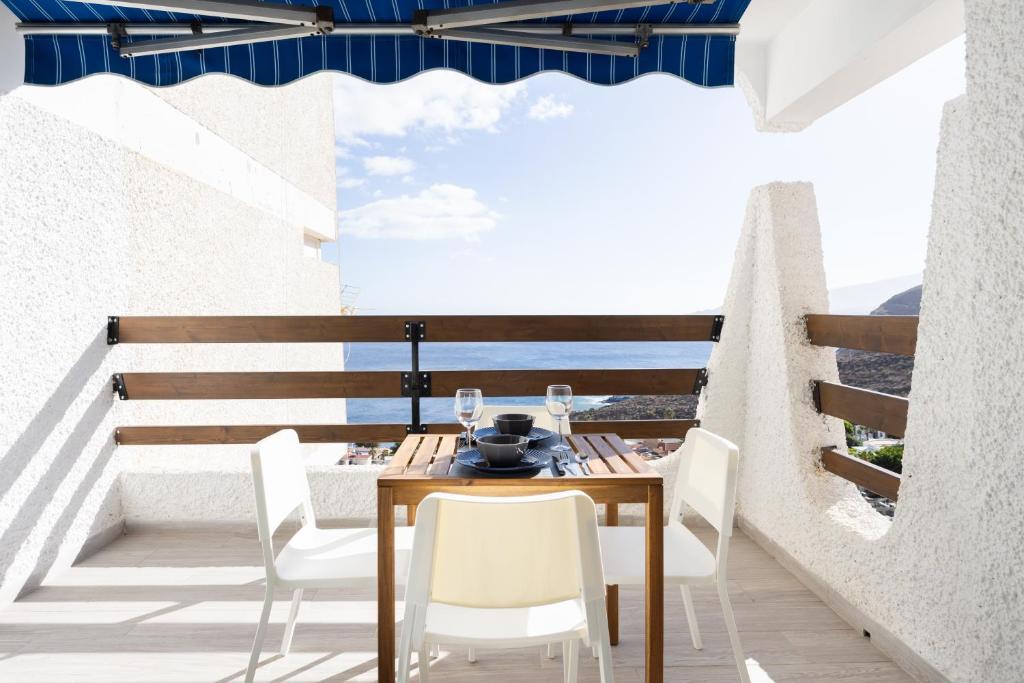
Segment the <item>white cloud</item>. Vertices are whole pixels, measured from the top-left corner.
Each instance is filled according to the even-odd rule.
[[[403,157],[379,156],[371,156],[363,159],[364,169],[371,175],[383,176],[404,175],[408,174],[415,169],[415,162],[409,158]]]
[[[537,99],[528,111],[528,117],[535,120],[544,120],[556,118],[568,118],[572,113],[575,107],[571,104],[557,101],[553,96],[546,95]]]
[[[500,216],[480,200],[473,189],[447,184],[435,184],[417,194],[377,200],[351,210],[342,212],[339,225],[341,232],[359,237],[422,240],[459,238],[472,240],[495,227]]]
[[[433,71],[396,84],[382,86],[346,76],[336,76],[334,86],[335,129],[337,137],[344,145],[359,144],[366,135],[401,136],[414,129],[432,129],[450,133],[468,130],[494,131],[505,112],[527,87],[521,83],[498,86],[480,83],[462,74],[448,71]]]
[[[360,187],[365,184],[365,179],[346,177],[338,178],[338,187],[342,189],[351,189]]]

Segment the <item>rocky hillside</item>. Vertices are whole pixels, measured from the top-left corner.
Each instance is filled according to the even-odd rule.
[[[909,396],[914,357],[841,349],[836,352],[840,380],[845,384],[904,397]],[[661,419],[692,419],[696,413],[697,396],[632,396],[607,405],[573,414],[573,421]],[[922,287],[916,286],[892,297],[873,310],[871,315],[919,315]]]

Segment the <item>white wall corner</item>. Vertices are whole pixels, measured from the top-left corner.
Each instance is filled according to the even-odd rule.
[[[15,27],[17,19],[6,6],[0,3],[0,96],[3,96],[23,84],[24,74],[24,56],[25,50],[23,37],[16,32]]]
[[[751,46],[745,54],[738,48],[737,69],[757,92],[755,116],[760,131],[792,131],[801,129],[961,34],[964,29],[963,0],[863,0],[859,2],[837,2],[833,0],[813,0],[790,7],[793,11],[784,23],[774,16],[772,32],[765,32],[760,24],[770,21],[763,13],[750,16]],[[749,31],[745,20],[744,33]]]
[[[723,309],[725,317],[722,340],[716,346],[709,361],[709,383],[701,397],[698,413],[704,427],[737,443],[741,454],[737,512],[761,529],[785,536],[800,514],[794,514],[794,503],[802,499],[838,500],[857,495],[851,486],[823,472],[817,464],[821,446],[846,447],[841,421],[819,415],[813,407],[810,380],[839,381],[833,350],[809,345],[802,319],[804,314],[829,310],[816,203],[810,183],[774,183],[756,188],[751,193]],[[863,501],[852,499],[873,513]]]

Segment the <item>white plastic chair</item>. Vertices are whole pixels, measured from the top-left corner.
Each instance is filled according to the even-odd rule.
[[[291,590],[294,594],[280,650],[281,656],[288,655],[304,588],[375,587],[377,572],[377,530],[364,528],[322,529],[317,527],[297,433],[293,430],[282,430],[260,441],[251,453],[258,530],[266,573],[266,594],[246,673],[245,683],[252,683],[265,635],[276,589]],[[273,533],[298,509],[301,528],[274,556]],[[404,570],[407,565],[413,530],[409,527],[395,528],[396,566]],[[396,581],[405,578],[396,571]]]
[[[506,649],[563,642],[565,681],[573,683],[577,680],[579,640],[598,648],[601,683],[614,683],[595,505],[582,491],[568,491],[530,497],[487,497],[434,493],[419,504],[405,599],[405,610],[399,649],[398,683],[409,681],[412,652],[417,651],[419,679],[427,682],[429,673],[428,649],[435,644]]]
[[[545,406],[534,406],[498,405],[496,406],[485,406],[478,427],[483,428],[493,427],[493,420],[495,416],[506,413],[531,415],[535,418],[534,423],[535,427],[548,430],[557,433],[558,427],[555,419],[550,414]],[[554,644],[548,644],[546,651],[546,657],[551,660],[554,656]],[[476,653],[471,647],[467,654],[467,661],[476,663]],[[571,426],[570,421],[566,419],[563,431],[564,436],[571,434]]]
[[[715,583],[740,679],[745,683],[750,681],[728,593],[727,574],[728,545],[732,532],[736,493],[738,449],[734,444],[704,429],[694,428],[689,430],[681,450],[678,473],[667,526],[664,530],[664,568],[666,585],[675,584],[680,586],[693,644],[696,649],[703,649],[689,585]],[[610,585],[644,584],[645,541],[643,527],[601,527],[600,534],[606,579]],[[714,554],[680,522],[685,504],[690,506],[718,531],[717,549]]]

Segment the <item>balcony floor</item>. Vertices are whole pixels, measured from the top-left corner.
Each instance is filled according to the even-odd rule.
[[[128,534],[0,612],[0,681],[139,683],[222,682],[241,679],[262,600],[260,556],[255,534],[151,532]],[[731,553],[730,590],[753,681],[866,681],[888,683],[912,680],[742,533],[736,532]],[[276,603],[257,681],[376,681],[374,590],[319,590],[306,595],[291,654],[281,659],[276,653],[287,609],[287,594]],[[713,588],[693,591],[705,643],[702,652],[692,649],[678,591],[666,591],[666,681],[737,681]],[[480,651],[478,664],[466,664],[464,651],[445,652],[431,667],[432,679],[445,681],[560,682],[561,660],[545,661],[539,647],[513,651]],[[617,682],[631,683],[643,681],[642,590],[621,589],[621,644],[613,650]],[[580,681],[598,681],[595,661],[584,657]]]

